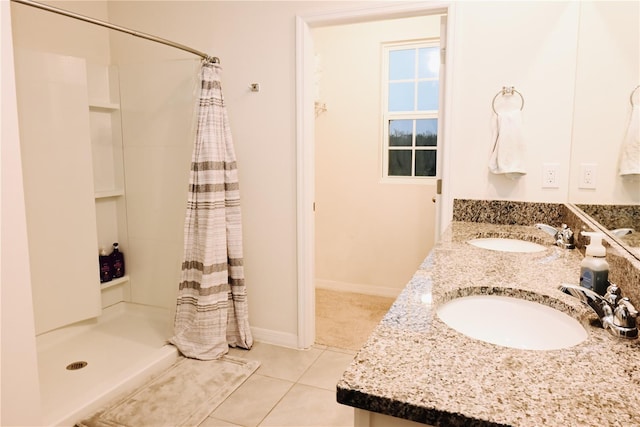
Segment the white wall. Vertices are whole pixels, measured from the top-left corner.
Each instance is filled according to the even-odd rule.
[[[404,287],[434,244],[435,204],[431,201],[435,194],[435,181],[431,180],[418,184],[381,183],[382,136],[381,43],[440,37],[440,15],[423,17],[315,28],[312,32],[315,52],[319,59],[319,101],[327,104],[327,111],[319,114],[315,122],[315,244],[316,286],[394,296]]]
[[[15,46],[29,49],[85,58],[90,62],[101,64],[106,64],[110,63],[109,52],[109,32],[103,28],[73,19],[17,3],[11,2],[14,42]],[[107,20],[107,1],[97,0],[93,1],[56,1],[47,0],[39,2],[102,20]]]
[[[323,8],[345,7],[340,3],[302,2],[109,2],[109,14],[112,21],[187,45],[221,58],[223,92],[227,104],[238,162],[243,219],[245,271],[249,300],[249,319],[257,338],[294,346],[297,340],[296,224],[295,83],[295,16],[298,12]],[[112,57],[115,63],[130,63],[194,58],[191,54],[115,33],[112,37]],[[183,179],[175,167],[166,168],[168,175],[179,181]],[[258,93],[249,92],[249,84],[259,82],[262,90]],[[183,198],[175,201],[177,206],[184,206]]]
[[[573,126],[572,165],[569,199],[573,203],[600,204],[640,204],[640,181],[631,182],[618,177],[618,161],[621,145],[629,123],[631,108],[629,100],[630,93],[640,82],[640,1],[625,2],[582,2],[580,13],[580,31],[577,61],[575,110]],[[596,189],[580,189],[580,167],[582,163],[597,164]],[[635,103],[639,103],[640,95],[636,94]]]
[[[154,61],[119,65],[122,127],[123,133],[125,183],[127,205],[128,245],[125,254],[127,261],[127,273],[131,278],[131,302],[162,307],[172,310],[175,306],[183,251],[183,230],[191,155],[193,144],[193,129],[196,71],[200,62],[191,58],[184,60]]]
[[[579,4],[575,2],[462,2],[457,4],[454,45],[453,112],[450,144],[453,148],[450,167],[452,172],[451,191],[454,198],[493,199],[556,202],[566,202],[569,177],[574,85]],[[492,99],[503,86],[513,86],[524,95],[523,127],[526,143],[526,175],[515,181],[489,173],[487,166],[492,144]],[[559,189],[541,189],[541,167],[544,162],[560,163]]]
[[[30,425],[39,425],[41,418],[37,362],[28,248],[17,111],[15,84],[13,66],[13,51],[9,2],[0,2],[1,78],[1,178],[1,292],[0,296],[1,354],[0,425],[7,426]]]
[[[112,21],[179,42],[220,57],[223,68],[223,86],[238,157],[244,225],[245,258],[251,324],[262,331],[276,331],[284,341],[297,334],[296,231],[295,63],[295,16],[372,5],[381,3],[296,2],[115,2],[109,2],[109,16]],[[457,2],[454,40],[453,79],[452,132],[447,141],[451,148],[451,182],[447,183],[453,197],[492,198],[534,201],[564,202],[567,196],[573,108],[573,94],[578,26],[578,2]],[[515,85],[525,96],[524,129],[528,142],[527,175],[514,183],[488,174],[487,163],[491,146],[491,98],[505,85]],[[115,62],[135,62],[190,58],[189,54],[124,35],[112,35],[112,54]],[[561,163],[560,189],[542,190],[541,170],[543,162]],[[250,92],[248,86],[255,82],[262,84],[260,93]]]

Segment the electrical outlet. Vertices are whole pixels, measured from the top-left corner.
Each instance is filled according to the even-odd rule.
[[[597,164],[593,163],[582,163],[580,166],[580,177],[579,188],[586,189],[596,189],[596,180]]]
[[[542,169],[542,188],[559,188],[559,177],[560,163],[544,163]]]

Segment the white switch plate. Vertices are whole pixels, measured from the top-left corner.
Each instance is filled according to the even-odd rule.
[[[542,167],[542,188],[559,188],[559,179],[560,163],[544,163]]]
[[[595,189],[596,187],[597,168],[597,164],[593,163],[582,163],[580,166],[580,177],[579,188],[586,189]]]

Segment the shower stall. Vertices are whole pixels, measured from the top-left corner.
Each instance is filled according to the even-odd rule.
[[[25,195],[41,397],[44,420],[47,425],[69,425],[175,361],[178,351],[166,343],[171,334],[183,242],[182,232],[192,141],[195,83],[200,60],[183,60],[154,64],[149,63],[115,66],[93,65],[80,58],[16,49],[15,60]],[[126,276],[100,284],[98,270],[98,247],[111,247],[116,241],[125,255]]]
[[[194,140],[198,74],[201,58],[124,61],[116,65],[97,62],[92,58],[63,54],[57,48],[39,49],[20,43],[21,14],[16,14],[12,23],[19,37],[14,38],[14,56],[21,151],[42,418],[42,425],[71,425],[102,407],[105,403],[129,391],[172,364],[179,354],[167,341],[171,337],[183,247],[183,229],[191,154]],[[126,277],[100,283],[98,253],[100,247],[110,248],[117,241],[125,257]]]

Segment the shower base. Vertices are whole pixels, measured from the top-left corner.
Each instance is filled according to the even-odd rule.
[[[175,347],[165,344],[170,335],[170,313],[165,309],[123,302],[105,309],[99,318],[81,322],[37,336],[38,362],[43,425],[70,426],[97,411],[114,399],[131,391],[142,384],[152,376],[171,366],[177,359],[178,353]]]

